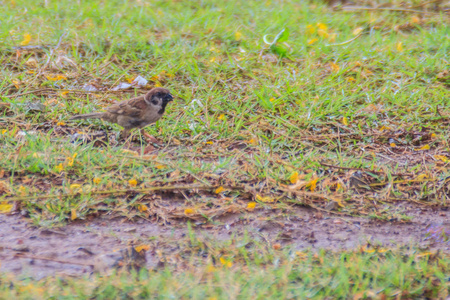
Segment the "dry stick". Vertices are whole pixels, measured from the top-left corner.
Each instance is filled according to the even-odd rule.
[[[173,164],[168,162],[164,162],[157,160],[153,159],[151,160],[139,157],[138,157],[118,155],[116,156],[130,159],[142,160],[145,161],[150,161],[161,164],[166,165],[167,165],[173,168],[178,169],[190,175],[196,179],[204,183],[205,185],[210,186],[212,185],[208,182],[200,178],[188,171],[179,167],[174,166]]]
[[[321,211],[332,214],[341,215],[349,215],[349,213],[343,213],[331,210],[327,210],[317,206],[311,203],[299,202],[301,203],[290,201],[289,202],[296,204],[303,204],[308,206],[319,211]],[[298,196],[306,196],[310,193],[307,192],[293,191],[285,189],[279,189],[286,192],[287,193],[292,193]],[[320,196],[326,199],[325,196],[319,194],[314,196]],[[305,194],[304,193],[308,193],[307,194]]]
[[[345,11],[363,10],[368,11],[393,11],[406,12],[424,14],[441,14],[438,12],[432,12],[416,10],[411,9],[395,8],[384,8],[360,7],[354,7],[348,6],[350,7],[343,7],[342,10]]]
[[[415,6],[412,7],[414,8],[423,7],[423,6],[437,2],[441,2],[443,0],[430,0],[432,1],[427,1],[423,3],[419,4]]]
[[[300,191],[292,190],[280,187],[278,187],[276,188],[284,192],[293,193],[299,196],[305,196],[319,198],[334,201],[336,202],[336,200],[329,196],[317,193],[311,192]]]
[[[67,35],[67,31],[65,31],[60,37],[56,46],[50,50],[50,55],[49,55],[47,60],[43,67],[40,71],[39,73],[40,73],[47,68],[47,67],[50,62],[51,58],[52,58],[54,53],[60,46],[63,38]]]
[[[348,44],[352,42],[361,36],[362,36],[363,32],[360,32],[358,35],[351,39],[341,43],[334,44],[324,45],[327,46],[340,46]]]
[[[322,162],[318,162],[323,166],[325,166],[338,169],[351,170],[355,170],[359,171],[375,173],[380,174],[385,174],[385,172],[375,171],[370,170],[368,169],[356,168],[348,167],[344,167],[333,165],[327,164]],[[405,173],[391,173],[391,175],[396,176],[415,176],[415,174]]]
[[[113,194],[138,193],[145,193],[154,191],[175,190],[211,190],[216,189],[220,186],[193,186],[186,185],[182,186],[165,186],[155,187],[136,189],[117,189],[109,190],[95,191],[80,193],[57,194],[47,195],[21,196],[13,197],[5,199],[5,200],[10,201],[17,201],[39,199],[43,199],[64,197],[68,197],[80,195],[105,194]],[[233,186],[221,186],[224,188],[230,190],[243,190],[243,187]]]
[[[61,92],[80,93],[90,94],[93,93],[123,93],[127,91],[129,91],[127,90],[122,90],[114,91],[110,90],[102,91],[87,91],[83,90],[65,89],[60,89],[46,88],[44,89],[40,89],[26,92],[18,94],[3,96],[1,97],[10,98],[17,97],[25,95],[39,92],[43,92],[47,91],[52,92]],[[129,90],[131,93],[132,90]]]
[[[77,262],[68,261],[50,258],[48,257],[44,257],[31,255],[27,255],[19,253],[14,255],[16,256],[14,257],[26,258],[33,259],[51,261],[66,264],[71,264],[76,265],[93,267],[94,265],[92,264]]]

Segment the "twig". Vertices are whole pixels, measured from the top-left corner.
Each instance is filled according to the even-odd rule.
[[[51,58],[52,58],[54,53],[60,46],[63,38],[67,35],[67,31],[65,31],[60,37],[56,46],[53,48],[51,50],[47,60],[43,67],[41,69],[39,73],[46,69],[46,68],[50,62]]]
[[[354,170],[359,171],[368,172],[380,174],[385,174],[385,172],[369,170],[370,169],[356,168],[348,167],[344,167],[333,165],[327,164],[322,162],[318,162],[323,166],[325,166],[338,169],[350,170]],[[414,174],[406,173],[391,173],[391,175],[396,176],[411,176],[411,177],[415,176]]]
[[[127,91],[129,90],[121,90],[115,91],[110,90],[100,91],[102,90],[96,91],[77,90],[71,89],[63,89],[43,88],[45,89],[40,89],[26,92],[18,94],[3,96],[1,97],[10,98],[17,97],[29,94],[48,91],[51,92],[60,92],[79,93],[84,93],[88,94],[93,93],[122,93]],[[134,90],[130,90],[129,89],[130,92]]]
[[[340,46],[348,44],[352,42],[361,36],[362,36],[363,32],[360,32],[358,35],[351,39],[341,43],[333,44],[329,44],[325,46]]]
[[[432,12],[424,11],[409,9],[400,8],[396,8],[390,7],[392,8],[379,7],[381,8],[373,7],[356,7],[349,6],[345,7],[342,7],[342,10],[345,11],[363,10],[368,11],[394,11],[405,12],[423,14],[440,14],[437,12]]]
[[[317,198],[324,199],[337,202],[337,200],[332,197],[325,195],[317,193],[312,192],[300,191],[292,190],[285,188],[281,187],[277,187],[277,189],[281,190],[281,191],[295,194],[299,196],[304,196]]]
[[[26,255],[21,253],[17,253],[16,255],[15,253],[15,257],[25,258],[41,260],[56,262],[64,264],[70,264],[84,266],[94,267],[94,265],[92,264],[85,263],[79,262],[75,262],[62,260],[39,256],[30,255]]]
[[[423,7],[423,6],[437,2],[441,2],[443,0],[430,0],[432,1],[427,1],[423,3],[421,3],[415,6],[412,7],[414,8]]]
[[[180,186],[163,186],[146,188],[136,189],[118,189],[108,190],[94,191],[79,193],[54,194],[48,195],[19,196],[7,198],[3,197],[4,200],[9,201],[18,201],[40,199],[59,198],[66,197],[70,197],[82,195],[103,194],[114,194],[137,193],[146,193],[154,191],[177,190],[215,190],[221,186],[216,186],[186,185],[182,185]],[[222,186],[225,190],[243,190],[243,187],[233,186]]]
[[[147,161],[153,161],[153,162],[169,166],[173,168],[178,169],[190,175],[196,179],[202,182],[208,186],[210,186],[212,185],[208,182],[200,178],[188,171],[179,167],[175,166],[171,163],[167,162],[164,162],[154,159],[151,160],[139,157],[128,156],[118,155],[118,157],[122,157],[124,158],[140,160]]]
[[[2,97],[9,98],[17,97],[29,94],[45,91],[52,91],[55,89],[48,88],[44,88],[46,89],[42,89],[31,91],[25,92],[18,94],[2,96]]]

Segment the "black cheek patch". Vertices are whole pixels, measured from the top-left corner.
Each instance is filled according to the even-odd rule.
[[[164,101],[162,102],[162,106],[161,108],[158,112],[158,114],[162,115],[165,111],[166,105],[167,107],[168,102]]]

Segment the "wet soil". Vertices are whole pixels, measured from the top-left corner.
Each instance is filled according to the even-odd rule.
[[[170,245],[188,238],[188,228],[185,220],[163,225],[147,220],[140,219],[133,222],[124,219],[101,217],[93,221],[78,221],[61,228],[49,229],[41,229],[33,227],[28,219],[17,215],[9,216],[0,214],[0,272],[13,273],[21,277],[41,278],[51,275],[63,275],[76,276],[93,272],[99,257],[111,256],[106,265],[112,265],[114,254],[131,245],[147,244],[151,247],[146,253],[146,267],[152,268],[156,266],[159,260],[156,248],[168,252],[172,251]],[[369,218],[340,216],[317,211],[308,208],[298,207],[288,213],[276,210],[262,209],[249,213],[227,215],[215,220],[215,224],[207,223],[192,224],[196,235],[218,241],[224,241],[234,238],[238,238],[246,234],[251,238],[270,245],[279,244],[283,247],[289,245],[297,249],[317,249],[324,248],[333,250],[354,249],[368,243],[390,248],[402,245],[412,245],[420,248],[450,252],[450,241],[432,239],[427,233],[436,226],[450,232],[450,212],[442,208],[429,208],[407,205],[398,205],[399,212],[412,218],[409,222],[383,221]]]

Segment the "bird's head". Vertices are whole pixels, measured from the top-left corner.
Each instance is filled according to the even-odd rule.
[[[173,97],[167,89],[159,87],[155,88],[154,88],[147,93],[144,98],[147,104],[158,109],[158,114],[163,114],[165,110],[167,104],[171,101],[173,101]]]

